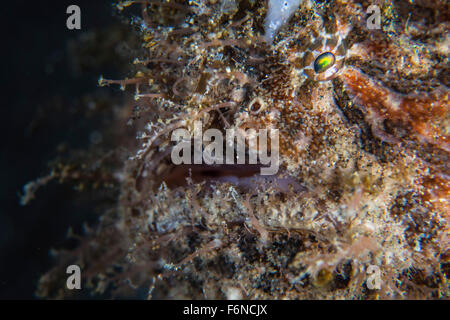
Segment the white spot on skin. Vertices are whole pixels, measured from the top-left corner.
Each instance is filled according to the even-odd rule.
[[[389,95],[387,98],[387,105],[390,106],[391,110],[395,111],[399,111],[400,109],[400,105],[402,101],[402,99],[393,95]]]
[[[241,300],[243,297],[241,289],[234,287],[228,287],[226,290],[226,296],[227,300]]]
[[[265,22],[265,30],[266,32],[265,37],[268,42],[272,44],[273,38],[278,30],[285,24],[298,8],[300,4],[303,0],[269,0],[269,7]]]

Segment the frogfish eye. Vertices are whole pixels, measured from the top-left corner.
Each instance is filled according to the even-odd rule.
[[[330,52],[326,52],[318,56],[314,62],[314,70],[316,73],[320,73],[324,72],[330,68],[335,64],[336,58],[334,54]]]

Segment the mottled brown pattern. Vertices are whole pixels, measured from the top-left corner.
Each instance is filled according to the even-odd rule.
[[[93,288],[118,295],[127,295],[129,279],[135,286],[148,289],[148,298],[187,298],[216,299],[238,297],[246,299],[311,299],[448,298],[449,216],[449,115],[448,84],[441,75],[448,62],[448,19],[442,19],[445,2],[412,4],[408,1],[375,0],[382,13],[381,30],[367,30],[366,24],[368,1],[304,1],[288,24],[280,30],[272,45],[265,43],[262,36],[266,10],[265,1],[227,1],[227,11],[220,6],[223,1],[201,0],[189,7],[188,2],[179,0],[167,5],[152,5],[138,0],[133,6],[141,6],[145,18],[142,39],[146,52],[136,59],[137,77],[122,81],[101,80],[100,84],[138,85],[135,98],[144,112],[141,116],[148,125],[140,136],[141,150],[132,150],[118,181],[122,191],[118,204],[88,239],[94,243],[67,254],[71,260],[87,262]],[[280,130],[280,173],[267,179],[241,167],[217,167],[177,168],[170,162],[170,131],[181,126],[192,131],[194,120],[202,120],[205,127],[222,129],[275,128]],[[311,36],[318,37],[331,32],[346,43],[345,60],[331,80],[319,82],[305,74],[301,53],[311,49]],[[51,297],[68,295],[61,287],[61,264],[41,278],[39,294]],[[366,270],[372,264],[383,271],[380,290],[368,290]],[[113,228],[115,242],[108,241]]]

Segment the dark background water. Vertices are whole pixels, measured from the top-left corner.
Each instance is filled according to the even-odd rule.
[[[76,73],[72,67],[68,52],[68,42],[78,38],[88,31],[107,28],[118,21],[114,16],[110,0],[32,1],[15,0],[4,4],[2,10],[3,33],[2,46],[2,83],[3,99],[1,109],[2,150],[0,161],[1,182],[0,219],[0,299],[35,298],[34,294],[39,277],[53,266],[48,250],[63,244],[69,225],[79,230],[85,221],[94,221],[97,217],[93,209],[93,200],[85,196],[82,201],[74,201],[76,194],[72,187],[53,183],[37,193],[38,198],[26,206],[19,206],[19,194],[26,183],[49,173],[48,162],[57,155],[58,145],[65,141],[70,148],[82,148],[88,144],[91,130],[95,125],[95,119],[85,119],[77,111],[77,97],[86,92],[99,89],[96,84],[100,74],[116,75],[114,70],[103,65]],[[82,15],[82,30],[72,30],[66,29],[66,8],[72,4],[80,5]]]

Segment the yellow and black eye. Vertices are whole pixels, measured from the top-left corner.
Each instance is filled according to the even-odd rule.
[[[316,73],[320,73],[324,72],[330,68],[335,64],[336,59],[334,54],[330,52],[326,52],[318,56],[314,62],[314,70]]]

